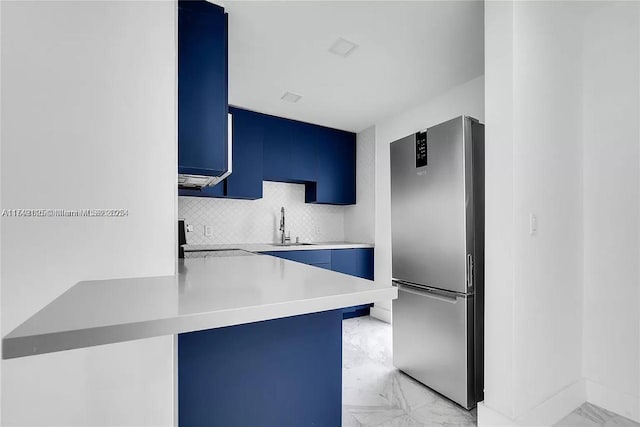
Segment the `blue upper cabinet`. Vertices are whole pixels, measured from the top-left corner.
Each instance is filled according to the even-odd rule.
[[[346,205],[356,203],[355,181],[356,177],[356,136],[352,133],[254,112],[231,106],[228,111],[233,115],[232,135],[233,157],[233,173],[221,184],[200,190],[179,190],[180,196],[215,197],[246,199],[262,198],[262,180],[305,184],[305,201],[310,203]]]
[[[263,139],[264,135],[263,124],[260,114],[246,110],[230,107],[230,111],[233,118],[232,134],[233,144],[233,172],[224,182],[224,197],[240,199],[257,199],[262,198],[263,164]]]
[[[227,113],[228,109],[227,76],[227,16],[223,8],[205,1],[178,1],[178,159],[179,173],[212,176],[219,176],[227,170]],[[222,191],[212,189],[204,190],[211,193]]]
[[[184,196],[228,198],[241,199],[257,199],[262,198],[263,167],[263,149],[264,123],[261,114],[234,107],[229,107],[229,111],[232,115],[232,125],[233,173],[221,183],[212,187],[207,187],[200,190],[179,189],[179,195]]]
[[[316,140],[316,176],[315,185],[307,186],[306,196],[306,202],[311,203],[346,205],[356,203],[356,135],[352,133],[318,126]]]
[[[289,150],[290,144],[289,130],[287,125],[288,121],[274,116],[262,115],[264,134],[263,171],[263,179],[269,181],[289,182],[289,168],[292,163],[291,151]]]
[[[264,125],[264,180],[270,181],[291,182],[303,183],[309,181],[315,181],[316,177],[315,151],[316,143],[315,137],[316,126],[306,123],[262,114]]]
[[[289,148],[293,162],[289,167],[289,174],[292,181],[307,182],[315,181],[317,177],[316,150],[319,142],[317,139],[317,127],[311,124],[294,121],[290,125],[291,132]]]
[[[355,182],[356,176],[356,137],[354,133],[329,128],[297,121],[264,115],[264,180],[307,184],[305,201],[309,203],[337,204],[342,205],[355,204],[356,200]]]

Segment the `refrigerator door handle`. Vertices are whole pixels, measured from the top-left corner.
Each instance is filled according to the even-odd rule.
[[[468,254],[467,257],[467,285],[468,289],[473,287],[473,258],[472,254]]]
[[[453,304],[457,303],[458,298],[465,298],[465,295],[460,295],[450,292],[441,290],[437,290],[433,288],[420,287],[397,280],[392,281],[393,286],[397,287],[398,289],[411,294],[427,297],[435,299]]]

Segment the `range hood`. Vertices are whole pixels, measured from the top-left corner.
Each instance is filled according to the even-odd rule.
[[[182,189],[199,190],[206,187],[214,186],[221,182],[226,178],[232,174],[232,143],[233,139],[232,134],[232,114],[228,112],[227,150],[227,171],[218,176],[193,175],[191,174],[178,174],[178,188]]]

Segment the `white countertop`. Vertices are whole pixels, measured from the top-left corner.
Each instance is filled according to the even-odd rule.
[[[393,299],[397,297],[396,288],[351,276],[266,255],[237,256],[187,259],[180,261],[178,274],[174,276],[105,280],[80,282],[70,289],[3,338],[3,359],[193,331],[234,325],[316,312]]]
[[[320,242],[311,244],[298,244],[294,243],[284,246],[271,243],[247,244],[221,244],[211,245],[191,244],[183,245],[185,252],[202,251],[210,251],[232,249],[239,249],[254,253],[272,251],[286,251],[309,250],[343,249],[366,248],[374,248],[373,244],[349,242]]]

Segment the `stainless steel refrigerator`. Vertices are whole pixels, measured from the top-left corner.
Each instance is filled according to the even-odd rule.
[[[392,307],[394,365],[402,371],[469,410],[483,399],[484,211],[484,126],[473,118],[461,116],[391,143],[391,212],[392,234],[392,281],[398,289],[398,297]]]

